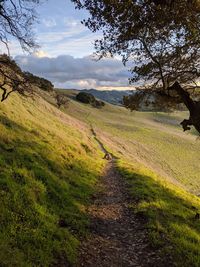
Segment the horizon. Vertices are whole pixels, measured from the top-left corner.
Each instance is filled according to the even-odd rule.
[[[108,91],[114,91],[118,92],[127,91],[133,91],[137,90],[137,88],[131,89],[125,89],[121,88],[119,89],[103,88],[100,90],[101,89],[91,88],[87,88],[89,89],[84,88],[80,89],[76,88],[59,88],[55,87],[55,89],[62,90],[75,90],[79,91],[88,90],[88,91],[90,90],[103,91],[101,92]]]

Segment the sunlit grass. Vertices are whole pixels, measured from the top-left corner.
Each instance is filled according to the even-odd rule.
[[[177,266],[186,266],[184,267],[192,266],[196,267],[200,266],[200,225],[199,220],[195,218],[196,213],[200,211],[200,199],[177,187],[168,182],[158,175],[141,165],[132,163],[132,164],[122,161],[118,161],[118,168],[120,172],[127,181],[130,189],[130,193],[133,198],[132,204],[133,210],[139,217],[147,219],[147,225],[151,242],[154,246],[159,248],[163,247],[163,253],[171,254]]]
[[[40,98],[34,100],[21,98],[15,95],[0,106],[0,220],[1,224],[0,239],[0,262],[2,266],[49,266],[53,264],[62,264],[62,262],[75,262],[80,236],[87,234],[88,217],[85,209],[88,204],[89,198],[96,190],[96,184],[104,166],[101,154],[87,127],[59,111]],[[59,220],[64,220],[66,227],[60,227]]]
[[[90,128],[94,127],[98,137],[104,144],[106,148],[118,158],[118,168],[129,184],[130,192],[133,197],[132,207],[134,212],[148,220],[149,235],[152,243],[155,247],[164,247],[164,252],[172,254],[180,266],[200,266],[199,238],[200,230],[199,221],[194,219],[196,212],[200,212],[200,203],[198,198],[185,191],[183,187],[192,192],[198,193],[200,189],[199,143],[194,134],[184,134],[178,125],[183,118],[188,116],[184,113],[148,113],[130,112],[120,107],[115,107],[108,104],[103,109],[97,109],[72,100],[67,108],[59,110],[41,98],[27,99],[15,95],[0,106],[0,219],[1,223],[0,240],[0,261],[3,266],[46,266],[76,261],[80,237],[87,234],[88,221],[87,206],[91,195],[97,191],[97,182],[105,164],[102,159],[103,155],[92,136]],[[65,227],[60,227],[59,220],[64,221]],[[52,96],[48,96],[48,101],[54,104]],[[174,185],[178,180],[180,187]]]
[[[98,138],[102,140],[106,148],[116,156],[118,157],[117,166],[119,171],[129,184],[128,188],[133,199],[130,206],[137,215],[146,220],[150,240],[153,246],[169,256],[170,254],[178,266],[200,266],[200,227],[199,220],[195,220],[196,213],[200,211],[200,203],[199,198],[185,191],[183,187],[192,192],[198,193],[200,188],[199,165],[200,160],[199,155],[199,151],[200,145],[193,134],[183,133],[179,125],[182,119],[188,116],[186,112],[166,113],[136,112],[131,113],[122,108],[109,105],[100,110],[79,103],[72,100],[70,105],[67,109],[63,111],[95,128]],[[181,186],[178,187],[176,181],[180,182]]]
[[[175,181],[195,194],[200,194],[200,156],[199,152],[200,148],[200,142],[197,138],[195,131],[184,133],[181,128],[180,123],[183,119],[189,117],[187,112],[164,113],[154,112],[130,112],[124,108],[107,104],[103,109],[95,109],[88,105],[81,104],[75,101],[71,100],[69,107],[63,111],[85,122],[94,126],[100,138],[102,138],[106,146],[118,157],[126,156],[128,160],[139,161],[149,168],[162,175],[169,178],[171,181]]]

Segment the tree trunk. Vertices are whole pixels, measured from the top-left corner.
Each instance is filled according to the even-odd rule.
[[[175,82],[171,88],[169,89],[175,90],[181,98],[183,102],[188,109],[190,113],[190,116],[188,120],[184,119],[181,123],[182,126],[184,131],[192,129],[188,126],[194,126],[196,130],[200,133],[200,102],[192,100],[189,93],[182,88],[178,82]]]

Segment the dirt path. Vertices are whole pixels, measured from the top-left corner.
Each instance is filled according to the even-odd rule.
[[[145,223],[141,219],[137,218],[129,208],[129,203],[130,199],[128,195],[126,186],[122,178],[116,170],[114,161],[110,161],[106,168],[102,183],[104,187],[103,193],[99,194],[95,199],[93,205],[89,207],[89,212],[91,219],[91,234],[87,240],[83,242],[80,253],[80,258],[77,267],[128,267],[132,266],[139,267],[153,267],[172,266],[169,262],[169,260],[167,265],[165,260],[159,257],[157,252],[150,247],[147,238],[147,232],[145,229]]]

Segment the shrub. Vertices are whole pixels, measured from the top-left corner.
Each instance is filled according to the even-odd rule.
[[[27,72],[24,73],[25,76],[29,81],[30,82],[45,91],[53,91],[54,87],[54,85],[48,80],[44,78],[36,76],[31,73]]]
[[[80,102],[87,104],[91,104],[93,107],[100,108],[106,105],[105,104],[103,101],[101,101],[97,100],[92,94],[84,92],[81,92],[76,95],[76,99]]]

